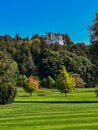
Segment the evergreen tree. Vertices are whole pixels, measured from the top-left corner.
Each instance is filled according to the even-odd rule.
[[[92,63],[94,64],[95,76],[97,78],[95,78],[97,85],[98,83],[98,12],[96,13],[96,17],[93,22],[93,23],[90,27],[90,41],[92,45],[90,49],[90,52],[92,56]]]
[[[14,99],[16,95],[16,84],[18,72],[18,66],[16,62],[12,60],[12,59],[8,53],[4,51],[2,53],[0,50],[0,104],[5,104],[13,102]]]

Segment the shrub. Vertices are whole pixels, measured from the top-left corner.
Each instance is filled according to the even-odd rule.
[[[0,104],[7,104],[12,103],[16,95],[16,86],[15,88],[14,84],[5,82],[1,83],[0,84]]]

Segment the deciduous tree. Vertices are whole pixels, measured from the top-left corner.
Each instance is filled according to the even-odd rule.
[[[67,93],[70,92],[74,92],[75,85],[75,81],[74,78],[72,78],[69,74],[68,72],[67,74],[67,71],[65,67],[63,66],[61,71],[56,81],[56,83],[57,87],[60,91],[65,93],[65,97]]]
[[[39,81],[33,78],[35,77],[31,76],[30,76],[25,83],[24,87],[23,87],[26,92],[31,94],[29,95],[32,96],[32,92],[37,91],[39,87]]]
[[[75,80],[75,87],[80,88],[84,88],[86,84],[83,79],[84,78],[81,78],[79,74],[75,73],[70,73],[70,76],[74,78]]]

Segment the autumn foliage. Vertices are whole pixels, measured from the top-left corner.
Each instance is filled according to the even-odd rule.
[[[30,76],[25,83],[24,88],[24,89],[28,94],[29,92],[31,97],[32,96],[32,92],[37,91],[39,88],[39,81],[37,80],[32,76]]]
[[[80,88],[84,88],[86,84],[83,79],[84,78],[81,78],[79,74],[75,73],[70,73],[70,76],[74,78],[75,80],[75,87]]]

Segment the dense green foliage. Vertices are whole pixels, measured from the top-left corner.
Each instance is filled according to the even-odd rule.
[[[27,76],[25,75],[20,74],[19,76],[18,74],[17,81],[17,87],[24,87],[25,83],[27,79]]]
[[[55,88],[55,80],[50,76],[46,77],[48,78],[43,78],[40,83],[40,87],[47,88]]]
[[[96,82],[98,85],[98,12],[96,13],[96,17],[93,22],[93,23],[90,27],[90,40],[92,44],[90,47],[91,59],[91,60],[94,65],[93,69],[94,67],[95,77]]]
[[[0,103],[8,103],[12,102],[15,96],[16,92],[16,86],[20,87],[29,86],[28,88],[33,85],[27,85],[25,84],[25,80],[31,75],[32,75],[39,78],[41,84],[40,85],[41,87],[52,88],[56,87],[55,81],[60,75],[60,71],[61,73],[62,66],[66,67],[67,72],[70,73],[75,73],[81,77],[82,78],[76,78],[81,81],[81,86],[88,87],[94,87],[95,85],[95,79],[98,80],[98,32],[98,21],[97,23],[98,17],[98,12],[94,21],[94,22],[90,27],[91,34],[91,38],[90,38],[92,45],[87,46],[85,43],[80,43],[74,44],[69,35],[65,34],[61,34],[62,37],[64,41],[64,45],[54,44],[47,44],[43,36],[39,36],[38,33],[31,38],[27,37],[25,38],[21,38],[17,33],[14,38],[8,35],[0,36],[0,81],[1,85],[0,86],[1,91]],[[6,98],[9,96],[5,96],[4,102],[3,100],[4,94],[8,95],[7,94],[7,93],[11,93],[9,95],[12,99],[12,101]],[[69,86],[71,87],[71,83]]]
[[[0,49],[3,50],[4,50],[11,55],[12,59],[16,61],[18,65],[19,74],[25,75],[28,77],[31,75],[38,76],[40,80],[42,80],[47,77],[50,76],[54,79],[56,79],[58,76],[63,65],[64,66],[65,66],[68,72],[78,73],[82,77],[86,84],[85,86],[88,87],[93,87],[94,85],[94,76],[95,74],[93,70],[93,66],[94,66],[92,63],[91,56],[89,53],[89,51],[92,46],[88,46],[83,43],[80,43],[74,44],[68,35],[66,35],[62,34],[65,44],[64,46],[57,44],[47,44],[44,39],[40,36],[38,35],[34,35],[31,39],[27,37],[28,38],[21,38],[18,34],[14,37],[16,38],[12,38],[8,35],[0,36]]]
[[[12,60],[12,59],[8,53],[4,51],[0,51],[0,104],[4,104],[13,102],[14,98],[16,95],[16,84],[18,71],[18,67],[16,62]]]

